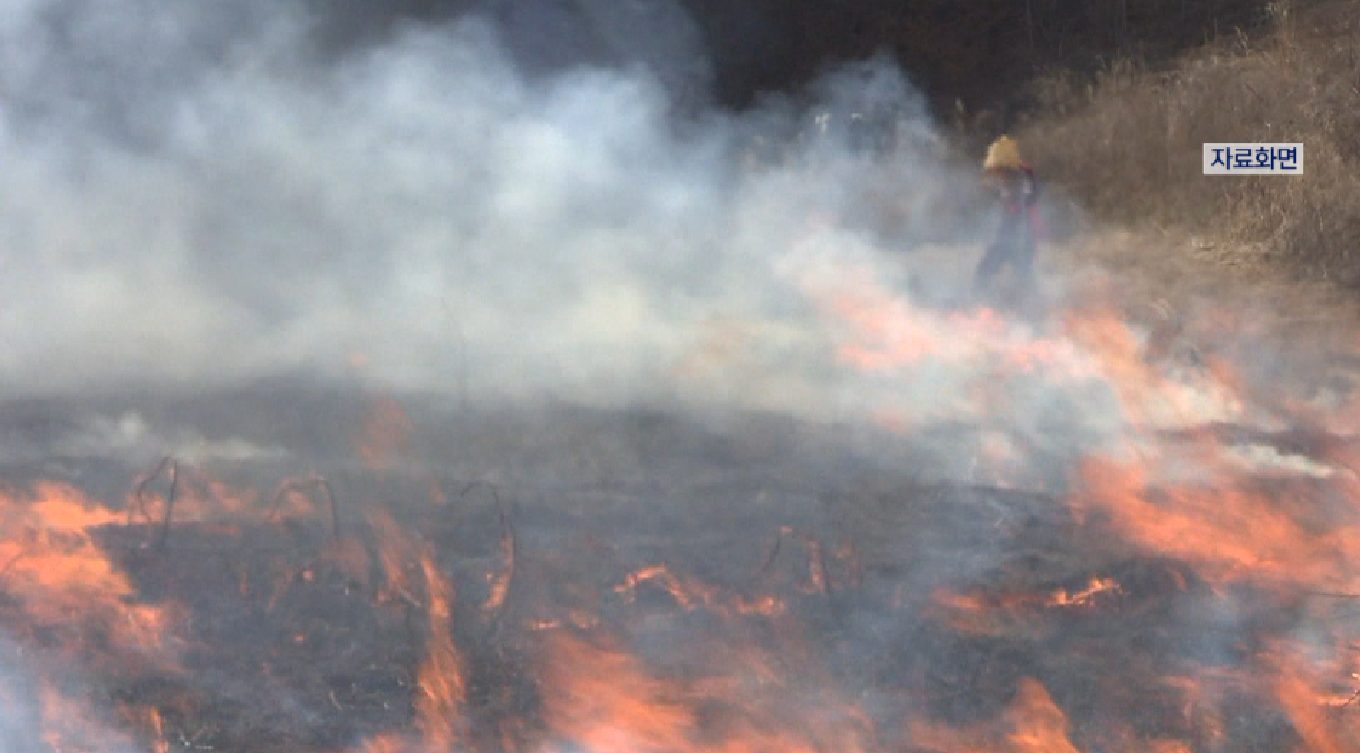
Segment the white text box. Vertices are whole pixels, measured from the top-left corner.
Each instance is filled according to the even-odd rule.
[[[1204,143],[1203,148],[1203,167],[1205,175],[1299,175],[1303,173],[1303,143]]]

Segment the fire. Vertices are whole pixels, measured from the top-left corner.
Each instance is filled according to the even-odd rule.
[[[976,635],[1045,636],[1057,629],[1047,618],[1046,611],[1100,608],[1117,600],[1125,591],[1114,578],[1092,576],[1084,587],[1072,590],[1060,587],[1047,592],[986,593],[982,592],[959,593],[946,589],[937,590],[932,595],[933,607],[959,632]]]
[[[1098,508],[1109,514],[1130,540],[1147,549],[1201,564],[1205,573],[1220,579],[1249,578],[1293,587],[1346,591],[1360,586],[1356,568],[1360,531],[1355,523],[1335,520],[1333,510],[1326,510],[1328,520],[1309,524],[1310,499],[1269,496],[1249,483],[1232,477],[1215,479],[1213,486],[1190,483],[1156,485],[1149,483],[1148,472],[1136,465],[1121,465],[1093,457],[1080,470],[1082,492],[1076,504]]]
[[[636,657],[605,641],[603,645],[558,633],[548,650],[546,719],[552,731],[568,745],[548,747],[548,751],[587,750],[596,753],[632,753],[686,751],[697,753],[811,753],[828,749],[856,753],[866,751],[873,731],[866,717],[853,707],[834,698],[807,697],[805,707],[788,702],[793,695],[755,654],[737,656],[721,675],[696,678],[663,678],[646,670]]]
[[[1304,657],[1284,646],[1276,646],[1268,658],[1274,663],[1277,674],[1272,689],[1302,740],[1298,750],[1322,753],[1346,753],[1357,750],[1357,743],[1352,726],[1337,716],[1332,701],[1320,687],[1316,671],[1311,671]]]
[[[79,613],[86,622],[97,622],[118,646],[170,661],[173,654],[165,639],[176,618],[172,609],[132,603],[137,591],[124,573],[97,544],[93,534],[101,527],[121,523],[122,516],[88,498],[72,487],[53,483],[40,483],[28,494],[10,493],[0,497],[0,574],[5,592],[18,601],[31,626],[44,626],[63,632],[76,629],[68,617]]]
[[[367,741],[362,749],[367,753],[440,753],[464,743],[467,735],[462,708],[466,695],[465,662],[453,637],[454,588],[440,569],[429,546],[402,528],[390,514],[384,511],[374,511],[369,514],[370,525],[380,534],[378,558],[387,580],[378,597],[379,602],[395,600],[407,606],[423,609],[425,617],[425,656],[416,671],[416,695],[414,702],[416,736],[411,739],[394,735],[385,735]],[[409,564],[411,555],[415,554],[423,588],[420,596],[413,593]]]
[[[646,584],[654,584],[671,597],[679,607],[686,611],[691,611],[701,606],[729,616],[738,614],[774,616],[782,613],[786,607],[783,601],[771,595],[761,594],[754,597],[727,592],[694,579],[677,576],[663,563],[642,568],[628,574],[621,583],[615,586],[614,590],[630,603],[636,599],[638,588]]]
[[[1319,415],[1306,406],[1249,383],[1227,358],[1201,351],[1198,370],[1167,369],[1163,341],[1145,342],[1120,312],[1107,305],[1071,307],[1051,335],[1003,321],[987,308],[953,319],[924,311],[861,277],[852,296],[817,296],[850,333],[841,353],[844,364],[869,374],[899,373],[930,360],[972,363],[972,372],[989,374],[977,404],[992,406],[1006,399],[1005,380],[1037,370],[1053,389],[1093,378],[1114,388],[1126,423],[1119,456],[1102,450],[1083,459],[1066,500],[1076,519],[1112,526],[1124,542],[1150,555],[1191,563],[1221,598],[1232,584],[1265,590],[1286,603],[1305,593],[1343,594],[1360,592],[1356,557],[1360,546],[1353,474],[1294,476],[1257,469],[1208,431],[1192,428],[1174,440],[1154,434],[1160,426],[1198,427],[1228,415],[1240,421],[1267,420],[1343,431],[1337,412]],[[1041,618],[1043,608],[1092,606],[1123,592],[1118,580],[1093,575],[1085,588],[1049,592],[935,591],[933,607],[957,630],[979,636],[1051,636],[1051,626]],[[1323,648],[1333,660],[1317,665],[1265,662],[1259,677],[1289,714],[1302,739],[1297,750],[1355,750],[1323,708],[1353,699],[1355,690],[1339,692],[1347,678],[1333,658],[1355,654],[1346,636],[1336,636]],[[1029,750],[1020,741],[1031,739],[1043,750],[1074,750],[1049,724],[1033,737],[952,738],[929,725],[941,750]],[[1355,470],[1353,445],[1326,439],[1314,446],[1314,461]],[[1040,709],[1041,686],[1031,684],[1022,691],[1018,708]],[[1144,740],[1130,749],[1189,750],[1187,742]],[[1208,320],[1203,331],[1223,335],[1236,317]],[[1178,338],[1192,334],[1182,325]],[[912,421],[898,419],[905,431]]]
[[[691,748],[696,722],[693,711],[669,684],[647,676],[638,666],[634,658],[622,651],[597,649],[577,640],[560,638],[553,652],[554,666],[548,677],[555,693],[548,702],[546,714],[549,725],[566,739],[596,753],[639,753],[684,750]]]
[[[412,591],[405,554],[413,544],[396,521],[386,510],[378,509],[368,513],[368,523],[378,535],[381,543],[377,555],[382,567],[385,578],[385,582],[378,595],[379,601],[402,601],[412,604],[419,603]]]
[[[461,706],[466,693],[462,676],[463,662],[451,636],[451,612],[452,588],[443,577],[428,552],[421,557],[421,567],[425,580],[428,601],[427,610],[428,645],[426,659],[418,670],[417,683],[421,692],[416,701],[417,727],[426,746],[435,751],[448,750],[465,737],[461,727]]]
[[[258,511],[259,499],[255,490],[238,488],[215,477],[201,469],[183,464],[168,455],[148,472],[136,478],[126,501],[126,520],[129,524],[140,523],[165,525],[169,522],[195,522],[218,521],[254,515]],[[312,511],[296,507],[275,511],[286,514],[306,514]]]
[[[39,690],[38,701],[43,742],[52,750],[63,753],[81,751],[113,751],[132,747],[133,741],[130,736],[113,731],[105,724],[98,723],[100,714],[87,704],[64,694],[51,683],[43,682]]]
[[[1069,593],[1061,588],[1049,598],[1048,604],[1056,606],[1077,606],[1091,603],[1100,594],[1118,594],[1122,589],[1114,579],[1093,577],[1086,587],[1074,593]]]
[[[36,648],[40,657],[53,649],[94,664],[149,667],[169,674],[181,671],[178,659],[184,644],[175,637],[184,615],[175,606],[138,603],[138,590],[98,541],[99,531],[123,524],[124,516],[102,505],[69,486],[49,482],[36,484],[30,492],[6,492],[0,499],[0,585],[6,606],[0,613],[0,623],[17,632],[13,637]],[[87,699],[67,693],[55,678],[37,675],[37,719],[30,720],[48,746],[56,752],[131,750],[133,737],[116,730]],[[160,753],[167,750],[161,735],[159,714],[153,709],[136,712],[140,725],[151,729],[152,749]],[[18,713],[18,698],[9,698],[4,713]],[[11,694],[10,688],[0,688],[0,700]]]
[[[855,338],[841,348],[841,355],[845,362],[864,371],[890,372],[917,365],[926,360],[978,364],[993,358],[1018,373],[1048,370],[1062,371],[1074,379],[1089,376],[1089,367],[1070,343],[1060,340],[1034,336],[1028,329],[1005,321],[993,309],[984,308],[970,314],[926,312],[887,295],[885,291],[868,288],[853,296],[843,295],[830,300],[829,307],[834,316],[852,329]]]
[[[567,491],[503,492],[479,481],[450,496],[432,475],[410,499],[348,499],[346,488],[315,475],[270,480],[267,498],[169,458],[140,480],[118,510],[73,487],[49,482],[0,496],[0,615],[22,650],[80,665],[111,685],[144,689],[116,702],[121,731],[88,699],[67,692],[57,672],[39,673],[31,699],[0,683],[7,708],[29,699],[35,728],[53,751],[172,750],[210,732],[184,729],[184,718],[202,712],[186,656],[227,665],[241,651],[251,693],[283,687],[260,706],[315,694],[325,702],[303,710],[335,727],[369,713],[337,739],[294,745],[299,752],[434,753],[462,750],[526,753],[1088,753],[1190,753],[1240,749],[1248,739],[1285,753],[1357,752],[1353,712],[1360,682],[1360,643],[1351,596],[1360,592],[1359,449],[1347,438],[1360,401],[1328,414],[1272,392],[1224,356],[1207,353],[1192,368],[1168,364],[1166,334],[1149,337],[1109,305],[1073,304],[1049,321],[1025,322],[1000,310],[926,311],[861,275],[854,290],[809,287],[838,336],[835,365],[885,391],[865,397],[866,414],[907,437],[946,417],[974,431],[974,473],[988,478],[985,490],[938,504],[886,483],[883,506],[903,516],[852,520],[841,497],[869,497],[847,480],[753,512],[708,508],[728,544],[698,553],[650,534],[630,549],[627,516],[581,509]],[[1034,438],[1017,425],[1017,396],[1094,387],[1106,388],[1117,409],[1099,447],[1078,446],[1060,469],[1073,471],[1061,492],[1022,493],[1045,477]],[[411,455],[413,423],[394,399],[374,399],[354,440],[365,468],[380,471]],[[1276,437],[1279,424],[1299,429],[1282,447],[1334,473],[1267,472],[1237,451],[1229,426],[1250,437]],[[933,406],[893,397],[893,388],[916,372],[944,363],[959,392]],[[537,494],[548,497],[549,522],[520,535],[516,505]],[[500,530],[484,530],[486,509],[468,499],[472,488],[490,488]],[[214,646],[234,631],[263,646]],[[590,535],[561,535],[582,519]]]
[[[371,399],[362,421],[362,429],[354,439],[358,453],[366,468],[373,470],[383,470],[389,468],[406,454],[410,448],[413,426],[412,421],[396,399],[383,396],[376,396]]]
[[[1069,723],[1063,712],[1054,702],[1042,684],[1032,679],[1025,679],[1020,683],[1015,700],[1002,718],[993,724],[985,724],[963,729],[953,729],[925,723],[915,724],[911,731],[911,743],[919,749],[939,753],[1080,753],[1069,738]]]

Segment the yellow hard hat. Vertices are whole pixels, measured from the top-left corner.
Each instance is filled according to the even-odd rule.
[[[1018,169],[1022,167],[1023,161],[1020,155],[1018,142],[1009,136],[1003,135],[995,141],[990,146],[983,164],[983,171],[1006,169]]]

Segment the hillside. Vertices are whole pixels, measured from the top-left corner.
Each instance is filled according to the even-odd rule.
[[[1309,285],[1310,297],[1360,287],[1360,270],[1354,262],[1360,239],[1360,30],[1360,3],[1348,0],[1298,8],[1277,4],[1269,33],[1254,41],[1245,37],[1216,41],[1161,70],[1129,60],[1113,64],[1091,81],[1068,72],[1041,77],[1028,87],[1040,102],[1017,132],[1030,158],[1051,181],[1079,203],[1097,222],[1126,229],[1122,241],[1085,242],[1079,253],[1157,282],[1199,276],[1186,270],[1213,271],[1208,284],[1240,283]],[[1302,142],[1305,146],[1305,173],[1297,177],[1213,177],[1201,175],[1202,143],[1207,142]]]

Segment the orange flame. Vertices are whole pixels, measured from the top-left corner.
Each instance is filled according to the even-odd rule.
[[[417,684],[421,692],[416,701],[417,727],[426,745],[434,751],[451,750],[454,744],[463,741],[461,706],[464,699],[463,662],[451,635],[451,617],[452,587],[439,571],[430,554],[421,557],[421,566],[425,579],[427,594],[427,641],[426,658],[417,672]]]
[[[78,613],[105,626],[117,645],[170,660],[165,640],[177,617],[169,608],[129,603],[137,590],[97,544],[92,533],[100,527],[121,522],[121,516],[91,500],[70,486],[42,482],[29,494],[0,494],[0,571],[6,591],[23,600],[24,610],[33,624],[72,628],[68,615]]]
[[[910,735],[912,743],[920,749],[948,753],[1080,753],[1069,738],[1067,718],[1054,702],[1043,685],[1031,679],[1025,679],[1020,683],[1015,701],[1001,720],[995,723],[978,725],[970,728],[956,729],[920,722],[913,724]]]

